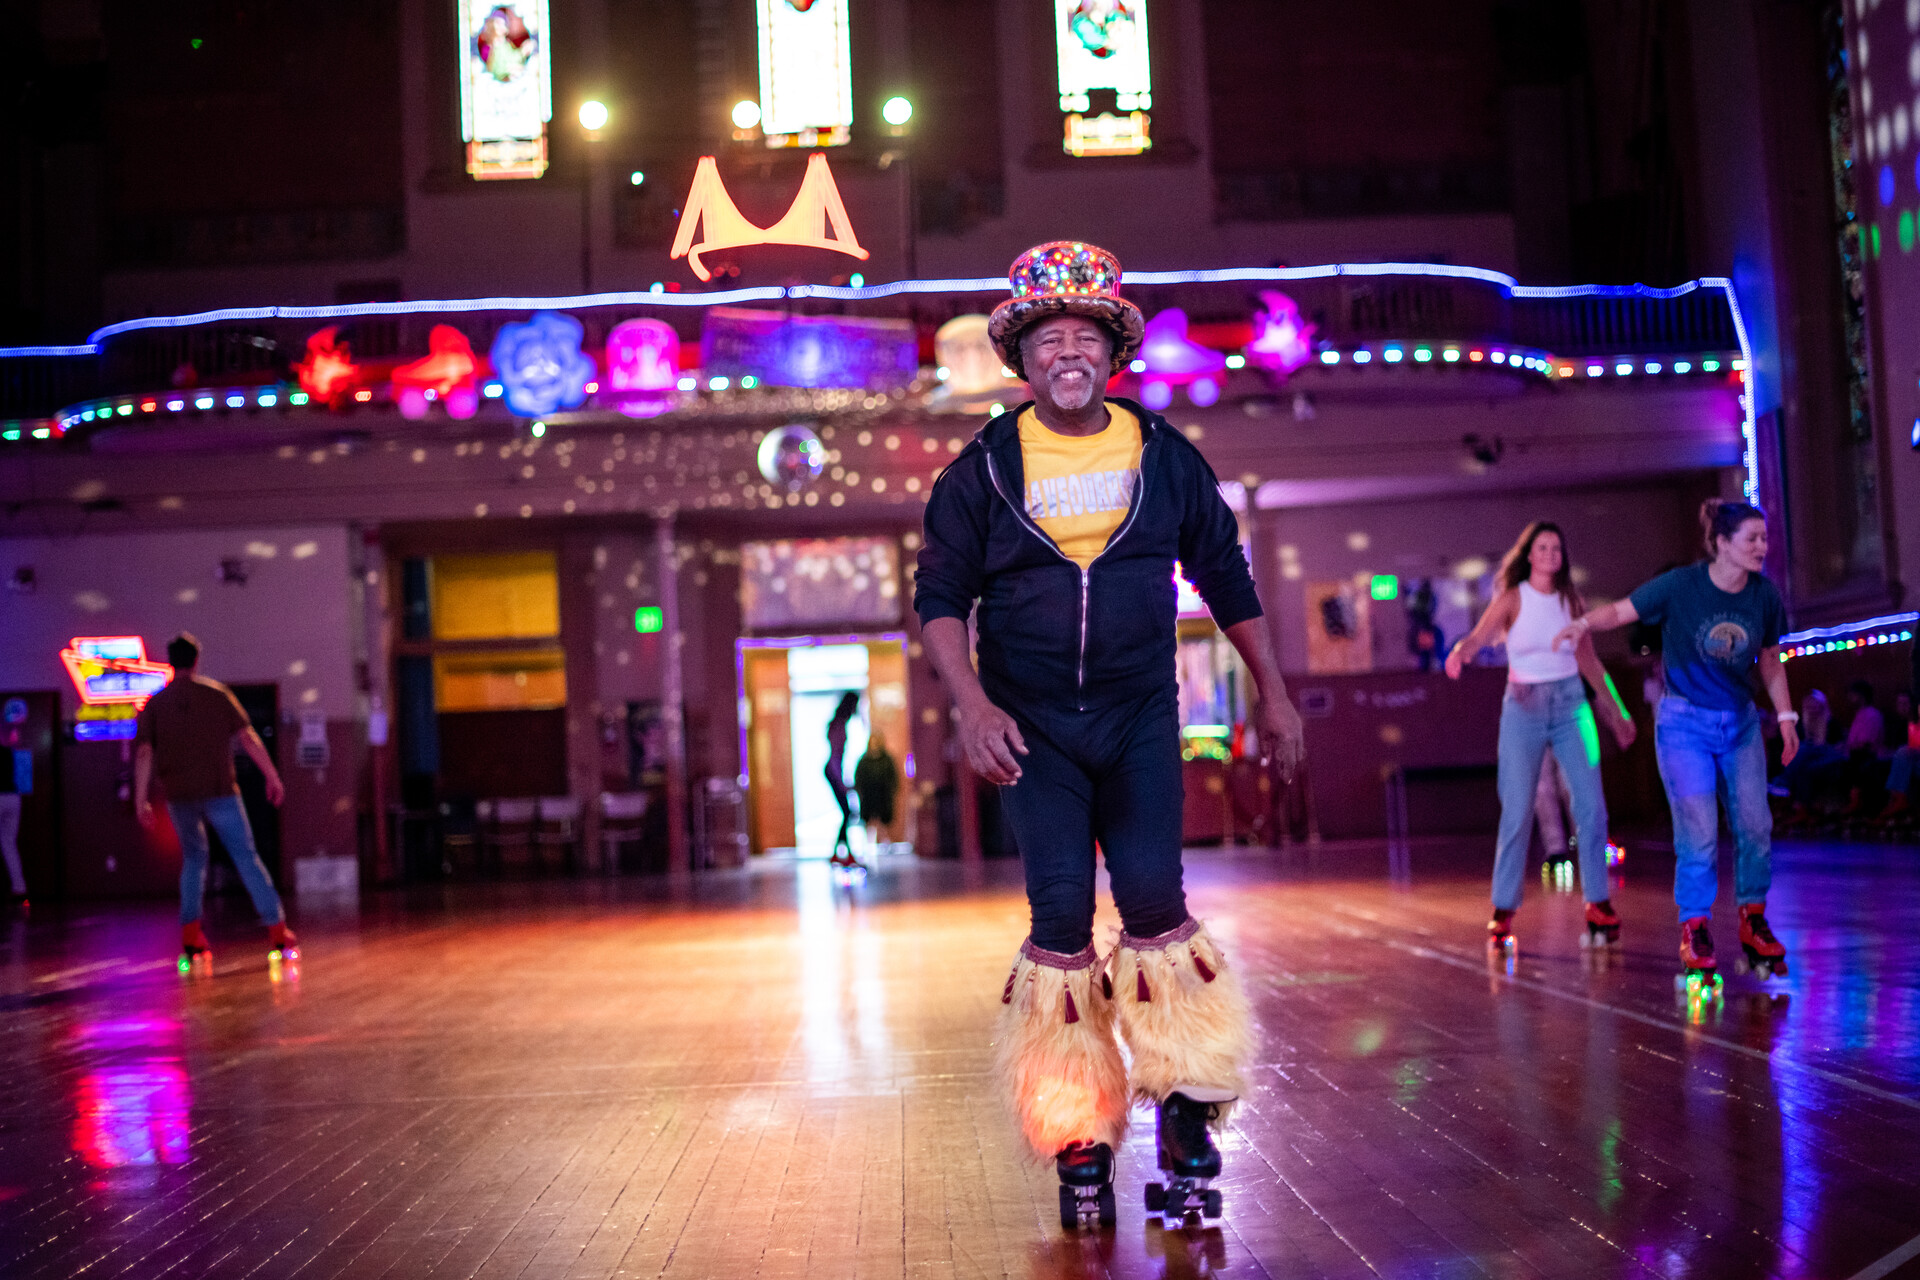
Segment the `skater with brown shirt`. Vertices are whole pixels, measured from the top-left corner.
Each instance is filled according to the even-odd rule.
[[[182,849],[181,912],[183,969],[210,960],[210,948],[201,924],[205,884],[210,854],[207,825],[217,832],[269,933],[271,956],[288,960],[297,958],[297,939],[286,925],[283,904],[258,853],[240,796],[234,766],[235,747],[243,749],[265,777],[267,799],[277,807],[284,798],[284,786],[264,744],[228,686],[197,674],[200,647],[194,637],[183,632],[167,644],[168,659],[175,671],[174,679],[141,708],[136,731],[135,813],[144,826],[153,820],[149,789],[157,775]]]

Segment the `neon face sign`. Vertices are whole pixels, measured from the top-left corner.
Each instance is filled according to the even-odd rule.
[[[670,259],[686,257],[697,278],[710,281],[711,272],[700,258],[705,252],[760,245],[785,245],[832,250],[864,261],[871,255],[858,242],[824,154],[811,155],[801,187],[787,213],[769,228],[758,228],[741,214],[723,185],[714,156],[703,157],[699,160],[670,253]],[[696,228],[704,230],[705,238],[695,243]]]
[[[680,344],[677,333],[662,321],[636,318],[622,323],[609,332],[606,348],[606,388],[602,399],[629,417],[651,417],[666,411],[676,403]]]

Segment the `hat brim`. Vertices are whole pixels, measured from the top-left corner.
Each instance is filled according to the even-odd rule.
[[[1114,341],[1111,374],[1125,369],[1139,349],[1144,333],[1145,319],[1139,308],[1125,299],[1109,296],[1052,295],[1032,298],[1009,299],[994,309],[989,322],[989,337],[1005,365],[1025,381],[1019,341],[1024,330],[1038,321],[1060,315],[1076,315],[1098,322],[1108,329]]]

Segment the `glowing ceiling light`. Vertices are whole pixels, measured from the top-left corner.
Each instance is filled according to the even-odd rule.
[[[1630,375],[1633,371],[1632,363],[1622,362],[1615,365],[1614,373],[1618,376],[1623,376]]]
[[[578,118],[581,125],[589,134],[596,133],[607,126],[611,113],[605,104],[596,100],[587,100],[580,105],[578,112]]]
[[[1370,350],[1366,348],[1360,348],[1355,351],[1352,356],[1354,363],[1359,364],[1369,363],[1373,358]]]
[[[635,186],[640,186],[644,184],[646,177],[645,172],[636,170],[631,172],[629,176],[630,185]]]
[[[1662,365],[1658,362],[1653,362],[1649,361],[1644,366],[1644,372],[1648,374],[1659,374],[1662,370]]]
[[[913,116],[913,105],[910,100],[902,96],[894,96],[885,101],[881,109],[882,118],[887,125],[898,127],[906,125]]]
[[[1442,353],[1442,358],[1447,362],[1451,363],[1460,361],[1461,353],[1460,349],[1451,347],[1445,349]]]
[[[1339,363],[1341,359],[1340,353],[1337,350],[1329,349],[1321,352],[1319,358],[1322,363],[1328,365],[1334,365]]]
[[[760,124],[762,116],[760,105],[756,101],[743,99],[734,105],[731,112],[731,120],[736,129],[749,130],[756,128]]]
[[[1675,374],[1685,374],[1690,372],[1692,368],[1691,362],[1686,361],[1675,361],[1672,367]]]

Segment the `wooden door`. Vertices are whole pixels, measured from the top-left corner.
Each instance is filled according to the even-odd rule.
[[[911,828],[907,819],[914,792],[905,773],[905,757],[911,746],[911,719],[909,707],[907,662],[903,647],[897,640],[869,643],[867,700],[870,732],[883,736],[900,776],[900,790],[897,794],[893,821],[888,828],[888,841],[899,842]]]
[[[748,734],[750,827],[754,852],[794,846],[796,837],[790,716],[790,694],[787,655],[785,649],[749,649],[744,652],[744,692],[748,700],[749,729]]]

